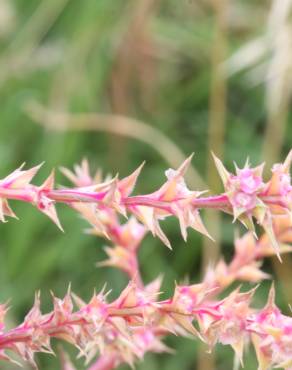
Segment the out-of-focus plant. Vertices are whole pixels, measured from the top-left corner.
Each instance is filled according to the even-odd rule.
[[[99,171],[92,178],[88,164],[85,160],[72,171],[62,167],[62,171],[75,187],[55,189],[53,171],[40,187],[31,183],[41,166],[24,170],[23,165],[0,181],[0,217],[3,222],[9,217],[16,217],[8,202],[13,199],[29,203],[49,217],[62,229],[55,207],[57,203],[63,203],[71,207],[87,220],[92,227],[90,233],[102,236],[111,241],[112,247],[106,247],[108,259],[98,264],[105,266],[114,266],[124,271],[129,276],[130,282],[115,300],[109,300],[109,292],[105,287],[87,303],[69,290],[62,300],[53,296],[53,310],[45,315],[40,310],[40,294],[36,294],[34,305],[21,324],[11,329],[5,329],[4,321],[8,308],[6,304],[0,305],[0,359],[15,361],[12,352],[36,367],[35,352],[53,353],[50,339],[57,338],[74,345],[91,365],[90,370],[113,369],[123,363],[133,364],[147,352],[162,352],[171,350],[161,341],[166,335],[173,334],[198,338],[206,342],[211,349],[218,343],[232,346],[238,359],[242,364],[245,345],[250,342],[254,345],[260,370],[269,369],[275,366],[291,370],[292,346],[292,318],[281,313],[275,303],[275,292],[272,286],[266,307],[258,310],[250,306],[256,288],[244,293],[238,288],[220,299],[218,295],[235,281],[239,280],[257,283],[269,277],[260,267],[264,257],[276,254],[281,260],[281,254],[291,251],[292,233],[292,189],[289,171],[292,159],[292,150],[284,162],[273,166],[271,178],[265,182],[262,175],[263,165],[253,168],[247,162],[243,168],[236,167],[235,174],[228,171],[215,155],[214,160],[225,189],[224,193],[205,197],[202,192],[189,190],[185,182],[184,177],[191,160],[191,156],[176,170],[170,169],[165,172],[167,180],[159,189],[149,194],[131,196],[143,165],[127,177],[120,180],[118,176],[102,180]],[[209,237],[200,215],[200,209],[216,209],[232,215],[235,220],[239,220],[249,229],[248,233],[235,241],[235,253],[229,264],[221,260],[214,266],[210,266],[201,283],[176,285],[172,296],[164,300],[159,299],[161,276],[146,286],[141,276],[137,255],[141,242],[147,231],[160,238],[167,247],[172,248],[159,223],[168,216],[178,218],[183,239],[187,239],[187,228],[192,228]],[[61,352],[62,370],[75,369],[67,355]],[[264,232],[256,239],[255,219]],[[129,217],[122,225],[119,215]]]
[[[0,3],[0,38],[2,38],[8,35],[13,29],[16,21],[15,10],[11,2],[10,2],[6,0],[1,0]]]
[[[292,0],[273,0],[272,2],[266,27],[266,32],[258,37],[253,39],[234,53],[225,64],[227,73],[232,74],[242,71],[245,71],[249,81],[253,84],[264,83],[266,87],[266,108],[268,116],[268,124],[266,130],[266,139],[264,142],[264,157],[267,163],[271,164],[279,154],[284,140],[286,122],[287,110],[292,90],[291,69],[292,71],[292,45],[290,36],[292,28],[291,22]]]
[[[272,0],[267,22],[264,32],[259,37],[254,38],[235,52],[225,64],[229,74],[232,74],[244,71],[251,85],[264,83],[265,89],[265,102],[267,114],[267,123],[262,148],[262,156],[268,165],[277,161],[281,153],[287,129],[289,109],[289,103],[291,98],[292,86],[291,74],[292,66],[292,45],[290,37],[292,28],[291,23],[292,0]],[[292,265],[291,259],[287,259],[286,265],[280,269],[276,261],[274,264],[274,269],[282,284],[284,293],[288,302],[291,302],[291,293],[289,289],[290,272]]]

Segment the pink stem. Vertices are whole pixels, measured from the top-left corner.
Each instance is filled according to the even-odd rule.
[[[102,203],[107,192],[89,192],[77,188],[75,189],[62,189],[58,190],[44,191],[46,197],[56,202],[67,203],[74,203],[78,202],[89,203]],[[156,208],[167,211],[171,210],[171,202],[157,200],[147,196],[133,196],[129,197],[125,197],[121,199],[121,204],[123,204],[127,207],[140,206],[146,206]],[[21,189],[0,188],[0,198],[20,200],[27,202],[33,202],[37,199],[37,195],[39,190],[36,186],[32,186]],[[230,208],[231,204],[226,194],[212,196],[193,199],[192,204],[194,207],[199,209],[206,208],[220,209],[225,208]],[[268,204],[283,206],[282,200],[280,196],[267,196],[263,194],[259,194],[258,197]],[[179,201],[180,199],[175,200]]]

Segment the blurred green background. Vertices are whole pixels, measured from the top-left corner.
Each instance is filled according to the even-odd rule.
[[[164,170],[181,160],[180,154],[196,153],[192,163],[195,169],[189,178],[192,189],[203,190],[208,187],[214,192],[222,190],[210,157],[210,149],[222,157],[230,169],[234,160],[241,166],[248,155],[255,165],[265,156],[268,163],[280,160],[292,145],[292,130],[290,109],[292,56],[290,15],[292,1],[212,0],[0,0],[0,173],[3,177],[25,161],[29,167],[45,161],[45,165],[36,178],[37,184],[45,179],[52,167],[70,166],[87,156],[94,169],[100,167],[113,174],[127,175],[145,159],[146,163],[136,190],[140,193],[154,191],[164,180]],[[34,292],[41,289],[44,312],[51,308],[50,289],[60,296],[64,295],[70,281],[75,292],[86,300],[95,288],[100,289],[106,281],[116,294],[125,286],[127,280],[120,272],[110,268],[97,269],[94,264],[105,257],[102,247],[105,241],[81,233],[87,225],[65,206],[58,208],[65,235],[58,231],[50,221],[30,206],[16,203],[12,205],[21,221],[10,220],[8,224],[1,224],[0,269],[0,302],[11,298],[10,325],[19,323],[32,304]],[[192,282],[198,282],[207,260],[216,260],[220,248],[227,260],[232,256],[234,231],[230,217],[219,218],[217,214],[206,214],[205,218],[218,242],[209,244],[196,232],[190,232],[187,246],[182,240],[177,222],[169,219],[163,226],[174,247],[173,253],[166,249],[157,238],[147,237],[140,252],[143,278],[149,282],[162,272],[164,276],[163,292],[170,293],[176,281],[189,277]],[[204,355],[206,349],[187,339],[170,338],[167,343],[178,351],[174,356],[147,354],[145,362],[137,364],[137,369],[199,370],[232,369],[233,355],[230,348],[218,347],[212,360]],[[278,286],[278,302],[287,312],[287,300],[292,294],[286,271],[289,258],[285,257]],[[58,359],[42,355],[37,358],[42,370],[59,369]],[[78,130],[74,129],[74,118],[83,113],[97,113],[90,130],[85,115]],[[262,306],[269,284],[264,283],[257,293],[256,304]],[[255,369],[256,363],[252,349],[245,357],[245,369]],[[112,120],[114,114],[138,119],[130,122],[131,126]],[[65,129],[56,112],[72,113]],[[278,273],[277,262],[266,261],[264,269]],[[57,184],[68,185],[65,179],[58,173]],[[0,363],[1,370],[15,367]],[[84,369],[80,361],[77,368]]]

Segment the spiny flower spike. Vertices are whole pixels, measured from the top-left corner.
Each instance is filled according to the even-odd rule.
[[[167,180],[158,190],[153,193],[143,196],[138,197],[144,205],[142,206],[132,205],[128,207],[138,218],[152,233],[155,237],[157,235],[164,243],[167,247],[171,248],[170,242],[160,227],[159,221],[171,215],[173,215],[177,217],[179,221],[182,235],[185,241],[187,238],[187,228],[190,227],[210,237],[200,217],[198,209],[193,204],[194,200],[200,196],[203,192],[198,192],[190,191],[185,183],[184,176],[190,164],[193,154],[183,162],[183,163],[177,170],[169,169],[165,172]]]
[[[170,169],[166,171],[167,181],[156,191],[147,195],[131,195],[143,165],[126,178],[120,180],[118,176],[101,181],[100,170],[91,178],[87,161],[83,160],[82,164],[75,167],[75,173],[62,168],[63,173],[72,181],[76,187],[68,188],[54,189],[54,174],[52,173],[42,186],[36,186],[30,183],[41,166],[37,166],[25,171],[21,167],[5,178],[0,181],[0,219],[4,220],[6,215],[16,217],[8,205],[8,199],[15,199],[31,203],[48,216],[62,229],[55,208],[55,203],[65,203],[79,212],[95,229],[106,237],[110,237],[107,228],[102,219],[104,214],[111,214],[113,218],[117,212],[125,216],[129,212],[137,217],[153,235],[157,236],[170,248],[170,243],[160,226],[160,221],[169,216],[174,216],[179,220],[182,236],[186,240],[188,226],[208,236],[209,235],[200,217],[199,211],[204,208],[215,208],[233,214],[235,219],[239,219],[254,232],[253,219],[254,217],[269,235],[275,250],[278,250],[278,244],[274,234],[273,225],[273,219],[276,214],[287,212],[291,213],[292,195],[289,171],[292,156],[291,151],[285,162],[274,167],[272,180],[265,184],[262,178],[263,165],[251,169],[247,161],[243,169],[236,168],[236,173],[232,174],[227,171],[220,160],[214,156],[216,165],[225,187],[225,193],[207,197],[202,197],[202,192],[188,190],[184,180],[184,176],[191,161],[192,155],[176,170]]]
[[[23,200],[23,201],[32,202],[31,194],[26,196],[21,194],[18,190],[29,187],[31,181],[38,171],[42,165],[41,164],[30,169],[25,171],[21,169],[24,167],[25,163],[23,163],[19,168],[14,171],[9,175],[0,181],[0,186],[4,191],[10,189],[15,193],[16,199]],[[17,218],[13,211],[11,209],[5,196],[0,197],[0,220],[5,223],[5,216]]]
[[[77,163],[74,167],[74,172],[64,167],[60,167],[60,171],[74,184],[78,187],[84,187],[92,185],[92,183],[99,183],[100,181],[99,172],[97,172],[93,180],[91,176],[90,171],[88,160],[84,158],[79,166]]]
[[[31,182],[43,164],[34,167],[28,170],[22,170],[24,164],[8,176],[0,181],[0,187],[2,194],[6,192],[10,193],[12,199],[22,200],[26,202],[29,202],[45,214],[63,231],[63,230],[58,218],[55,207],[55,201],[49,198],[47,195],[54,187],[54,171],[51,172],[50,176],[46,179],[42,185],[38,187],[31,184]],[[16,217],[8,204],[7,200],[3,194],[0,200],[0,218],[4,223],[5,219],[4,216]]]
[[[289,171],[292,158],[292,150],[283,164],[273,166],[273,173],[272,178],[268,183],[264,183],[262,176],[264,164],[251,169],[248,160],[243,168],[239,169],[236,165],[236,174],[232,174],[227,171],[221,161],[213,154],[216,166],[223,183],[225,189],[225,193],[231,205],[234,220],[239,219],[249,228],[254,232],[253,217],[257,219],[258,223],[264,228],[270,239],[272,244],[276,251],[280,260],[279,246],[274,234],[273,221],[275,214],[284,214],[291,210],[292,189],[290,181]]]
[[[90,234],[104,237],[113,243],[113,247],[107,246],[104,247],[105,251],[108,256],[107,260],[98,263],[97,266],[102,267],[110,266],[118,268],[125,272],[133,280],[142,286],[142,281],[140,276],[137,255],[137,251],[146,233],[146,228],[132,216],[123,224],[121,222],[115,210],[110,207],[103,205],[98,207],[96,204],[84,203],[79,202],[71,205],[74,209],[80,213],[82,217],[88,221],[94,228],[85,231]],[[75,184],[91,186],[96,185],[102,181],[101,171],[97,171],[97,174],[92,178],[89,171],[88,163],[83,161],[80,166],[75,166],[75,173],[64,169],[63,171],[72,182],[73,180]],[[143,165],[143,163],[135,172],[119,182],[118,187],[124,195],[131,193],[133,189]],[[109,181],[112,179],[108,178],[103,181]]]
[[[105,215],[113,217],[112,208],[125,215],[126,209],[135,215],[153,234],[158,236],[169,248],[171,244],[159,225],[159,221],[171,215],[178,217],[180,224],[183,237],[186,239],[186,231],[187,227],[191,227],[207,235],[208,234],[202,222],[197,209],[192,203],[195,198],[203,193],[197,192],[191,192],[187,187],[183,178],[191,161],[192,155],[183,163],[177,171],[171,169],[166,171],[167,181],[159,190],[148,195],[129,197],[133,190],[144,163],[129,176],[121,180],[117,180],[111,190],[103,199],[102,204],[96,204],[93,208],[83,204],[73,202],[72,206],[84,216],[95,228],[95,232],[108,236],[108,230],[105,230],[104,223],[101,219],[104,219]],[[69,171],[63,171],[69,179],[73,180],[75,184],[82,184],[82,179],[86,178],[89,187],[94,185],[94,179],[88,180],[88,170],[84,175],[80,170],[83,166],[79,166],[76,174]]]
[[[256,352],[259,364],[259,369],[264,370],[269,369],[274,366],[278,368],[291,369],[292,363],[292,318],[281,314],[275,303],[275,292],[274,285],[272,285],[268,299],[268,301],[264,309],[254,314],[248,328],[254,333],[252,337],[253,342]]]
[[[215,267],[209,268],[202,284],[197,284],[192,286],[182,285],[177,285],[173,299],[168,302],[170,308],[176,307],[175,312],[172,311],[165,319],[163,324],[165,329],[170,331],[177,335],[184,334],[198,337],[202,340],[206,340],[191,324],[191,319],[185,315],[194,309],[202,299],[208,297],[208,299],[214,298],[217,294],[221,292],[236,280],[247,281],[257,283],[271,277],[260,269],[263,257],[274,255],[275,251],[272,247],[268,237],[264,233],[257,241],[250,231],[241,238],[237,237],[235,241],[235,253],[233,258],[228,265],[221,259]],[[291,252],[292,247],[288,244],[292,242],[292,220],[287,216],[276,217],[274,226],[275,234],[280,244],[280,252],[283,253]],[[127,247],[127,239],[125,239],[119,253],[115,246],[113,249],[107,248],[108,256],[113,256],[107,264],[114,266],[124,270],[127,265],[127,258],[125,258]],[[234,344],[234,348],[241,359],[244,343],[244,339]],[[130,230],[132,224],[128,223],[124,225]],[[129,245],[131,249],[131,243],[128,239]],[[157,293],[160,288],[156,288]],[[135,228],[135,222],[132,226]],[[131,278],[131,273],[128,273]]]
[[[232,259],[228,264],[222,259],[214,266],[209,266],[204,277],[203,282],[205,288],[210,290],[215,288],[215,294],[219,293],[236,281],[246,281],[254,283],[258,283],[265,279],[271,279],[270,275],[261,270],[262,263],[264,258],[272,256],[276,254],[275,250],[272,246],[268,235],[264,233],[259,239],[256,240],[252,232],[248,232],[241,237],[236,236],[235,243],[235,252]],[[274,219],[274,228],[276,237],[279,242],[281,254],[292,252],[292,220],[287,216]]]
[[[292,151],[291,149],[284,162],[285,163],[276,164],[273,166],[272,171],[273,175],[269,185],[269,193],[270,195],[275,194],[273,195],[279,194],[286,195],[292,190],[291,188],[291,184],[290,169],[292,161]]]
[[[225,168],[222,162],[213,153],[214,160],[219,174],[222,180],[226,194],[231,204],[234,217],[234,220],[242,218],[248,218],[252,223],[252,217],[257,208],[265,208],[265,206],[259,197],[265,186],[265,185],[262,179],[263,165],[254,168],[250,168],[248,159],[243,169],[239,169],[235,164],[236,174],[229,173]]]
[[[89,370],[113,369],[124,362],[133,367],[135,361],[142,359],[147,351],[158,352],[170,350],[161,341],[168,334],[196,337],[208,343],[211,349],[218,342],[232,346],[238,359],[242,362],[244,345],[252,340],[255,346],[261,370],[266,370],[273,366],[281,366],[287,370],[291,370],[292,327],[291,318],[283,315],[274,303],[272,289],[267,307],[259,311],[249,307],[255,289],[243,294],[237,289],[220,301],[215,297],[237,279],[258,282],[269,276],[259,269],[264,256],[291,251],[292,236],[290,167],[292,156],[291,152],[284,163],[274,167],[272,179],[265,184],[262,179],[262,166],[251,168],[247,162],[243,169],[236,168],[236,174],[230,174],[219,160],[215,159],[225,187],[225,193],[203,198],[201,193],[188,190],[183,177],[192,158],[187,159],[178,170],[167,170],[167,182],[156,191],[147,195],[130,196],[142,167],[121,181],[118,177],[102,180],[100,172],[91,177],[87,161],[75,167],[75,172],[64,172],[75,183],[73,188],[54,189],[54,172],[40,187],[30,183],[40,167],[25,171],[21,167],[0,182],[0,193],[2,217],[12,213],[6,200],[17,199],[31,203],[58,224],[54,203],[65,203],[80,213],[93,227],[91,233],[105,236],[113,242],[113,249],[107,249],[109,260],[105,262],[126,271],[131,281],[116,300],[109,302],[105,289],[94,295],[88,304],[68,290],[64,299],[53,297],[53,311],[43,315],[40,306],[40,295],[36,294],[34,305],[20,325],[10,330],[5,329],[4,324],[7,309],[5,305],[0,306],[0,359],[11,360],[10,350],[36,367],[35,352],[53,353],[50,342],[53,337],[73,344],[88,363],[94,360]],[[256,218],[267,232],[256,241],[251,233],[237,239],[234,257],[228,265],[222,260],[214,267],[209,269],[202,283],[193,285],[181,284],[176,286],[173,297],[159,301],[161,278],[145,286],[139,273],[137,252],[147,229],[169,244],[158,222],[166,217],[173,216],[178,217],[184,239],[189,226],[205,233],[198,211],[203,208],[214,208],[231,213],[252,228],[252,217]],[[247,202],[245,211],[237,210],[237,192],[251,198],[251,204]],[[132,216],[122,225],[118,213],[126,216],[126,212],[138,216],[144,225],[140,223]],[[72,365],[66,357],[62,364],[72,370]],[[78,309],[74,308],[72,296]],[[275,240],[279,248],[275,250]]]
[[[43,345],[39,344],[37,350],[45,351],[50,353],[51,349],[49,343],[47,332],[52,332],[54,336],[74,344],[85,357],[89,359],[94,358],[98,347],[103,355],[91,366],[102,369],[104,363],[108,364],[109,369],[114,368],[119,364],[125,362],[132,364],[137,359],[142,358],[144,353],[148,351],[159,352],[167,349],[161,341],[161,337],[169,333],[174,333],[178,335],[191,335],[207,341],[212,348],[218,341],[224,344],[230,344],[241,359],[243,343],[250,338],[250,331],[241,333],[241,337],[237,336],[240,326],[247,327],[241,315],[245,317],[247,308],[246,303],[251,298],[250,294],[239,295],[237,290],[230,297],[218,302],[211,299],[218,290],[218,281],[212,286],[204,280],[202,284],[177,286],[173,297],[161,302],[157,301],[161,280],[143,288],[138,287],[135,281],[130,283],[121,294],[119,298],[112,303],[107,303],[107,295],[104,288],[100,294],[94,294],[88,305],[74,295],[74,299],[80,308],[75,317],[69,291],[63,301],[53,296],[54,306],[54,314],[42,315],[40,311],[40,301],[37,293],[34,306],[25,319],[25,325],[20,326],[16,332],[22,332],[25,327],[31,333],[31,326],[39,329],[35,333],[41,333]],[[88,332],[87,325],[91,325],[95,328],[92,335],[97,336],[93,346],[92,339],[88,344],[88,338],[83,336],[76,342],[72,338],[72,334],[81,332],[74,327],[83,324],[83,331]],[[290,240],[291,225],[281,217],[282,222],[276,227],[282,237],[283,242]],[[267,248],[267,240],[264,236],[257,242],[260,246],[249,248],[249,252],[253,249],[257,249],[256,257],[260,258],[266,252],[271,253],[271,249]],[[35,364],[31,347],[24,356],[21,346],[14,349],[25,359]],[[198,320],[202,332],[197,331],[192,324],[192,320]],[[53,324],[53,329],[46,328],[46,332],[40,322]],[[102,328],[108,333],[104,340],[101,332]],[[242,250],[248,246],[247,241],[242,243]],[[236,312],[230,312],[229,307],[236,307]],[[33,342],[37,344],[40,339],[34,336]],[[232,273],[232,268],[226,269],[227,273]],[[25,347],[31,343],[28,338]],[[227,287],[226,282],[221,288]]]
[[[63,300],[53,296],[53,311],[44,315],[40,309],[40,297],[37,293],[34,305],[22,324],[13,329],[0,332],[0,353],[2,359],[11,360],[11,351],[37,368],[34,356],[36,352],[52,353],[50,342],[52,337],[73,344],[87,360],[92,361],[99,352],[102,356],[95,362],[112,360],[109,369],[115,368],[118,364],[127,363],[132,366],[136,360],[142,359],[147,351],[160,352],[169,350],[161,341],[165,335],[173,334],[196,337],[206,341],[212,349],[218,342],[232,347],[241,362],[244,345],[252,340],[256,348],[262,369],[269,369],[264,367],[262,358],[268,358],[270,365],[281,366],[286,370],[290,369],[291,362],[292,328],[292,318],[283,315],[273,302],[273,296],[271,292],[269,302],[264,309],[258,311],[250,307],[255,288],[243,294],[238,288],[222,300],[213,300],[202,284],[177,286],[173,297],[162,301],[157,300],[158,295],[153,292],[140,290],[132,281],[116,300],[109,304],[106,293],[94,294],[89,303],[76,299],[79,309],[74,310],[70,290]],[[67,366],[71,365],[66,358],[62,364]],[[195,329],[193,322],[198,321],[199,329]]]

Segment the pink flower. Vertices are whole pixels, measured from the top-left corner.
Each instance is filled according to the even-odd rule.
[[[288,195],[288,193],[292,191],[291,180],[290,174],[289,172],[292,160],[292,150],[291,150],[283,163],[279,163],[274,165],[272,169],[272,176],[270,181],[269,184],[267,193],[270,195],[279,195],[284,196]]]
[[[249,329],[254,332],[259,336],[260,340],[254,339],[254,344],[256,348],[257,355],[261,368],[265,369],[272,366],[284,368],[288,370],[291,369],[292,363],[292,318],[281,314],[280,310],[276,306],[274,302],[274,294],[275,296],[274,288],[272,287],[266,307],[261,311],[251,317]]]
[[[255,171],[249,168],[245,168],[241,170],[238,170],[238,174],[235,178],[239,180],[239,186],[242,191],[243,192],[247,194],[254,194],[261,190],[262,189],[264,184],[263,183],[261,176],[258,176]]]
[[[231,203],[234,207],[243,209],[246,211],[252,210],[255,207],[256,203],[256,197],[253,195],[241,191],[239,192],[235,192],[232,198],[230,199]]]
[[[236,174],[232,174],[227,171],[220,160],[214,156],[216,166],[223,182],[226,194],[228,197],[232,206],[235,219],[245,215],[250,217],[260,202],[259,196],[264,189],[265,185],[262,179],[263,165],[250,169],[248,161],[246,163],[243,169],[239,169],[236,165]]]

